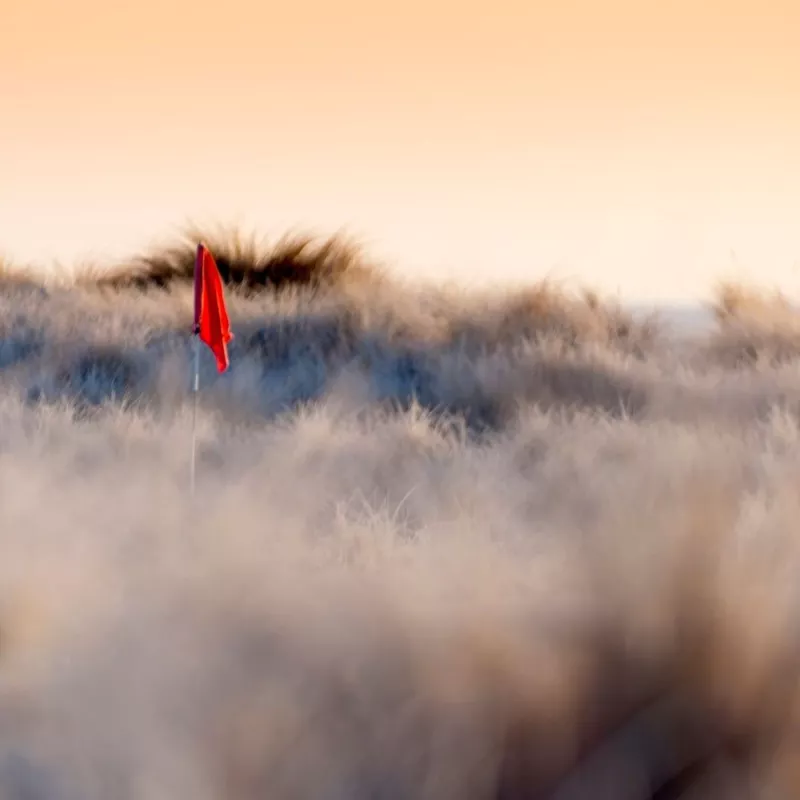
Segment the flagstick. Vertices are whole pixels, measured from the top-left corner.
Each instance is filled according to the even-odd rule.
[[[190,491],[192,496],[194,496],[195,490],[196,466],[196,426],[199,386],[199,374],[200,344],[199,333],[196,331],[193,337],[194,347],[194,362],[193,395],[192,432],[191,443],[190,476]]]
[[[223,293],[221,276],[212,255],[202,243],[198,243],[195,260],[194,273],[194,323],[193,328],[194,352],[193,401],[190,470],[190,492],[194,497],[196,481],[197,414],[199,387],[201,332],[204,338],[201,340],[208,345],[216,357],[219,372],[225,371],[228,367],[227,344],[232,338]]]

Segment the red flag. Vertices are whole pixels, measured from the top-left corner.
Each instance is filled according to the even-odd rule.
[[[218,371],[223,372],[229,367],[227,345],[233,338],[230,328],[224,297],[221,277],[214,258],[208,249],[201,242],[197,247],[194,275],[195,303],[193,333],[210,348],[216,359]]]

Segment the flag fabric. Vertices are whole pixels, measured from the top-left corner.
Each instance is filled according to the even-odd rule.
[[[214,354],[219,372],[225,372],[230,364],[226,345],[233,339],[230,327],[224,296],[221,276],[213,256],[204,244],[200,243],[197,247],[194,275],[194,323],[193,332]]]

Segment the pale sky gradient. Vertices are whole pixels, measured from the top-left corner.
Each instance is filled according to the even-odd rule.
[[[184,0],[0,0],[4,44],[0,51],[0,250],[19,260],[119,256],[148,245],[190,219],[234,221],[275,236],[291,226],[329,231],[344,226],[411,275],[476,283],[533,281],[545,274],[580,282],[636,300],[673,300],[704,296],[718,277],[739,277],[800,292],[800,4],[793,0],[493,0],[402,0],[289,0],[285,3],[227,0],[215,4]]]

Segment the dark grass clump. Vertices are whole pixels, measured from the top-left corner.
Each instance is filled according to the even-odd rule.
[[[146,380],[150,372],[146,360],[137,353],[111,345],[94,345],[74,353],[59,361],[57,366],[44,374],[41,380],[29,388],[27,399],[30,404],[52,403],[68,398],[79,411],[87,411],[112,403],[139,401],[146,393]]]
[[[290,368],[303,360],[344,361],[354,358],[357,351],[358,340],[363,334],[346,311],[338,313],[300,313],[291,317],[274,317],[241,333],[230,350],[255,359],[267,369],[277,369]]]
[[[202,242],[212,251],[224,283],[246,295],[295,287],[317,289],[334,286],[345,279],[370,279],[376,271],[365,259],[359,246],[339,235],[319,239],[309,234],[286,234],[272,246],[254,236],[247,238],[238,230],[211,232],[190,228],[178,243],[155,251],[92,278],[93,284],[120,289],[165,289],[192,282],[197,243]]]
[[[42,331],[32,327],[28,321],[23,318],[14,318],[7,331],[0,335],[0,370],[15,366],[30,359],[38,357],[42,352],[44,345],[44,337]]]

